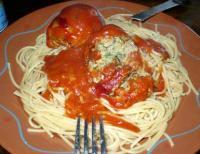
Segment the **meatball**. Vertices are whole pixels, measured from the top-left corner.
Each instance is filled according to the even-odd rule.
[[[76,4],[65,7],[61,12],[51,23],[48,27],[47,30],[47,46],[51,48],[56,48],[60,46],[60,45],[70,47],[75,47],[79,46],[87,41],[87,40],[91,34],[92,33],[98,31],[102,28],[103,24],[103,21],[101,16],[97,9],[85,4]]]

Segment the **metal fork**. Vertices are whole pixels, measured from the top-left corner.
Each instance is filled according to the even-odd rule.
[[[80,140],[81,136],[80,135],[80,117],[78,117],[77,122],[75,138],[74,150],[74,154],[79,154],[81,153]],[[106,143],[105,139],[104,126],[102,117],[101,116],[99,120],[100,128],[100,138],[101,150],[101,154],[105,154],[107,153],[106,150]],[[95,119],[96,118],[92,117],[92,154],[97,154],[97,150],[96,137],[96,128]],[[89,150],[88,137],[88,124],[87,120],[85,120],[84,125],[84,146],[83,153],[85,154],[89,154]]]

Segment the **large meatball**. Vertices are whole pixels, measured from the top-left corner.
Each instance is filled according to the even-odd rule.
[[[84,43],[89,38],[90,34],[97,31],[101,29],[103,25],[102,19],[100,13],[94,8],[88,5],[84,4],[75,4],[73,5],[67,6],[67,7],[63,9],[59,15],[52,21],[47,30],[47,46],[52,48],[56,48],[60,46],[61,45],[69,47],[76,47]]]

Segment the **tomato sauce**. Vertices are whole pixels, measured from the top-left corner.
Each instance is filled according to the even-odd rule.
[[[108,74],[108,75],[104,77],[104,79],[99,82],[96,86],[97,91],[101,91],[99,93],[99,96],[101,96],[101,94],[109,94],[114,88],[118,87],[121,82],[122,84],[123,79],[130,73],[131,68],[127,66],[126,66],[124,67],[123,67],[119,69],[114,69],[115,71],[110,74]],[[103,93],[102,92],[103,90]]]
[[[129,37],[127,33],[124,32],[121,28],[117,26],[112,24],[108,24],[108,25],[103,26],[100,30],[94,33],[93,34],[90,38],[89,41],[90,43],[94,44],[94,42],[98,42],[101,38],[110,37],[124,36]]]
[[[102,30],[97,33],[94,33],[87,42],[78,47],[74,48],[70,48],[67,50],[61,51],[58,55],[54,55],[46,56],[44,60],[45,64],[42,70],[47,73],[48,78],[49,82],[49,87],[55,89],[58,87],[62,87],[66,90],[64,91],[69,94],[69,96],[65,103],[65,107],[67,116],[74,118],[80,116],[90,121],[91,121],[93,115],[96,119],[100,117],[98,116],[103,116],[106,121],[110,124],[137,132],[140,131],[138,127],[120,118],[120,116],[111,114],[100,102],[100,97],[104,96],[108,96],[114,88],[117,88],[124,78],[129,74],[131,70],[131,66],[125,66],[118,68],[116,68],[115,64],[112,64],[103,70],[104,79],[97,83],[93,83],[92,73],[88,69],[87,61],[91,54],[91,49],[96,42],[101,38],[108,36],[111,37],[115,36],[128,35],[118,27],[113,25],[106,25]],[[49,100],[51,94],[47,91],[42,95]],[[93,56],[92,58],[97,56]]]
[[[104,90],[99,90],[98,85],[93,82],[84,57],[84,46],[79,48],[72,48],[68,50],[62,51],[57,55],[46,56],[44,60],[45,62],[43,69],[48,75],[49,85],[52,89],[58,87],[63,87],[68,94],[69,92],[69,97],[66,101],[65,105],[67,117],[68,116],[72,118],[77,118],[75,117],[80,116],[90,121],[93,115],[95,118],[99,118],[100,115],[103,115],[104,119],[109,123],[114,125],[120,127],[134,131],[139,131],[139,128],[130,123],[123,120],[119,117],[108,114],[109,112],[100,102],[99,97],[105,95],[110,94]],[[114,78],[113,80],[115,80],[115,76]]]
[[[48,100],[50,100],[52,97],[53,99],[53,97],[49,90],[46,90],[42,95],[42,97]]]
[[[125,109],[140,101],[144,101],[151,93],[153,89],[153,81],[151,77],[147,76],[145,77],[138,77],[135,79],[129,80],[129,86],[130,86],[129,90],[128,90],[121,88],[116,89],[113,97],[109,97],[105,96],[106,99],[109,100],[110,104],[111,104],[116,108],[121,109]]]
[[[165,84],[164,79],[162,75],[161,74],[156,82],[155,80],[154,87],[154,91],[159,92],[163,91],[165,87]]]
[[[162,54],[163,58],[165,59],[169,58],[169,55],[165,48],[159,43],[151,39],[143,39],[140,37],[136,35],[133,38],[133,40],[137,47],[142,48],[140,49],[145,49],[148,53],[152,52],[153,49],[154,51],[159,53]]]
[[[51,55],[44,58],[45,63],[42,70],[47,74],[48,80],[48,86],[53,90],[55,90],[61,86],[68,95],[65,103],[66,115],[72,118],[79,116],[88,120],[90,122],[93,116],[97,120],[101,115],[109,124],[136,132],[141,131],[138,127],[127,121],[122,119],[120,115],[116,115],[112,113],[105,107],[101,104],[100,99],[101,98],[107,99],[112,107],[118,109],[125,109],[138,102],[138,101],[142,101],[149,97],[149,96],[153,90],[153,79],[149,76],[145,77],[139,76],[128,81],[129,86],[129,90],[124,89],[120,86],[125,79],[134,71],[140,68],[144,64],[139,53],[140,52],[134,52],[128,57],[130,58],[127,63],[119,67],[114,62],[108,65],[99,72],[93,72],[89,71],[88,64],[88,60],[97,60],[101,58],[100,52],[94,52],[94,46],[102,38],[122,36],[129,37],[120,27],[113,25],[105,25],[104,27],[96,9],[84,4],[75,4],[64,9],[59,16],[55,18],[48,28],[47,33],[47,45],[50,47],[55,48],[61,45],[66,45],[69,49],[61,51],[58,55]],[[145,40],[137,36],[133,39],[138,48],[145,48],[147,52],[151,52],[154,48],[155,52],[160,52],[166,59],[168,55],[164,48],[158,43],[150,39]],[[94,76],[99,74],[105,76],[97,83],[93,81]],[[47,99],[51,99],[52,96],[48,90],[41,95]],[[161,78],[157,84],[157,89],[161,91],[163,82]],[[146,67],[147,72],[151,72],[150,68]]]

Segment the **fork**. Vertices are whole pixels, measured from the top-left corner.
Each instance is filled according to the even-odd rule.
[[[77,120],[76,132],[75,136],[74,153],[75,154],[79,154],[81,153],[80,140],[81,136],[80,135],[80,117],[78,117]],[[99,118],[100,130],[100,138],[101,150],[101,154],[106,154],[106,143],[105,139],[104,126],[102,117]],[[97,154],[97,150],[96,137],[96,128],[95,119],[96,118],[92,117],[92,154]],[[84,122],[84,146],[83,153],[85,154],[89,154],[89,150],[88,135],[88,123],[86,119]]]
[[[190,1],[188,0],[170,0],[166,1],[160,4],[149,9],[138,13],[132,16],[132,19],[140,21],[144,21],[151,17],[152,16],[158,13],[174,7],[177,6],[181,5],[186,4]]]

